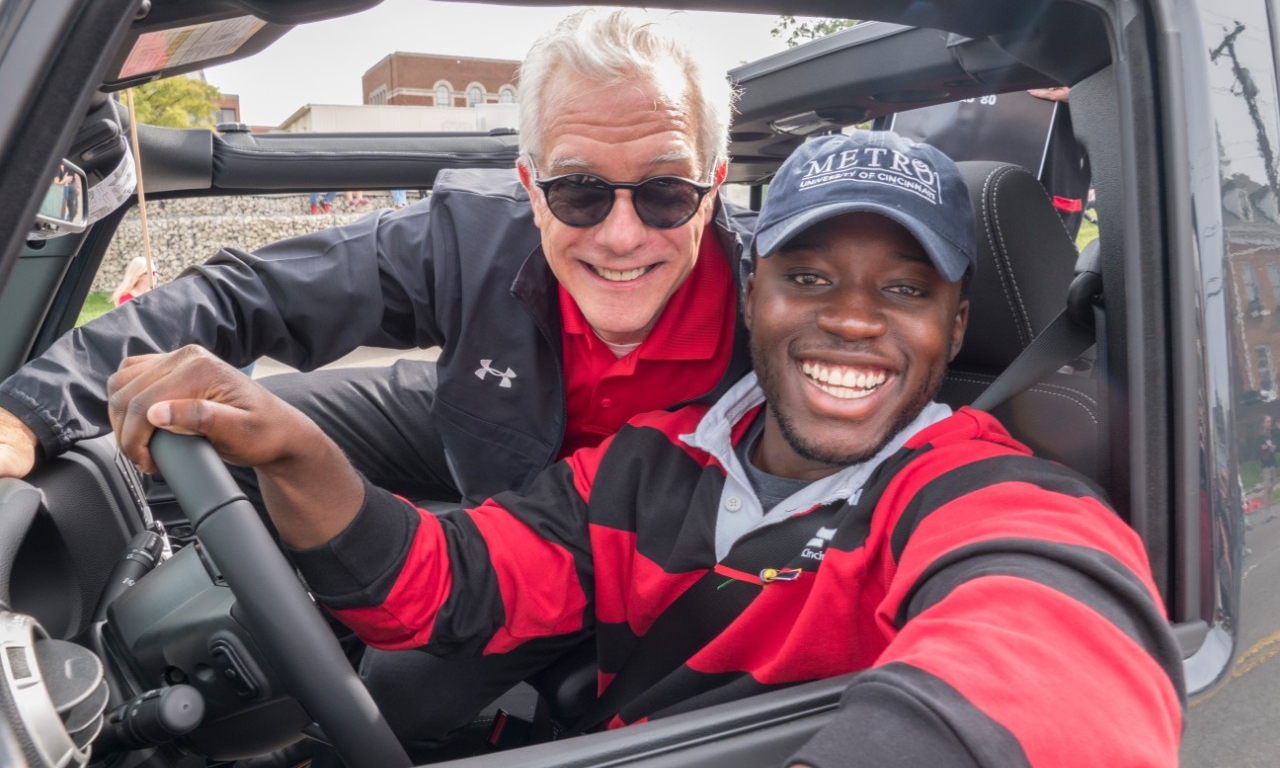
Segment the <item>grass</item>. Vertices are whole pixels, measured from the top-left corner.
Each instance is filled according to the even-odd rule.
[[[109,292],[95,291],[89,293],[82,308],[76,323],[79,326],[103,314],[113,308]]]
[[[1082,223],[1077,235],[1076,243],[1078,251],[1082,251],[1085,246],[1090,242],[1098,238],[1098,225],[1085,218]]]
[[[1241,462],[1240,467],[1240,480],[1243,488],[1247,491],[1252,488],[1261,484],[1261,466],[1259,461],[1255,459]]]

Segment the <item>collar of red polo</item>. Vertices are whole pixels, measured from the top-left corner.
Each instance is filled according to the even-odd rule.
[[[732,299],[734,288],[726,254],[713,230],[709,227],[703,234],[696,265],[684,283],[672,296],[653,330],[635,352],[640,358],[657,360],[681,360],[704,359],[714,356],[727,314],[733,312]],[[593,332],[577,304],[562,285],[558,287],[564,333],[588,336],[590,344],[603,344]]]

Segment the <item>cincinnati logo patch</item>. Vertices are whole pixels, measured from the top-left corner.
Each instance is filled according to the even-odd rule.
[[[808,541],[801,553],[799,557],[821,561],[825,556],[825,547],[829,544],[836,534],[836,528],[830,528],[822,527],[816,532],[815,536]]]
[[[941,202],[940,177],[929,163],[886,147],[861,147],[830,154],[807,162],[799,186],[800,192],[829,184],[841,182],[870,183],[897,187],[906,190],[935,205]]]

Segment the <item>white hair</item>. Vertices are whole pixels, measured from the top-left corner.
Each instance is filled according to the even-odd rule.
[[[131,293],[134,286],[140,278],[147,274],[147,259],[142,256],[136,256],[128,263],[120,282],[111,295],[112,304],[119,304],[121,296],[127,293]]]
[[[725,74],[707,73],[688,47],[680,42],[666,29],[634,11],[624,9],[606,13],[589,9],[572,14],[535,42],[521,66],[519,136],[521,157],[536,167],[544,152],[543,115],[555,113],[574,94],[555,85],[575,75],[607,87],[643,80],[660,85],[673,85],[671,74],[682,75],[684,105],[695,122],[695,141],[701,163],[700,176],[707,179],[716,167],[728,159],[728,139],[732,106],[736,95]]]

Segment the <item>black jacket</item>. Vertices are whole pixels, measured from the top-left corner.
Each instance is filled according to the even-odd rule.
[[[43,355],[0,384],[0,404],[34,429],[47,455],[60,454],[76,442],[108,431],[104,381],[125,356],[200,344],[237,367],[266,355],[302,370],[315,369],[363,345],[399,349],[440,346],[438,390],[432,415],[442,436],[456,482],[466,498],[477,501],[504,489],[521,489],[556,458],[565,429],[566,417],[557,283],[546,262],[527,196],[513,171],[463,170],[440,173],[430,201],[396,212],[380,211],[356,222],[275,243],[252,253],[226,247],[202,265],[64,336]],[[754,224],[754,214],[720,200],[714,223],[740,287],[750,263],[744,242]],[[716,398],[749,368],[745,331],[739,321],[733,358],[720,384],[705,397]],[[486,369],[515,372],[515,377],[477,376]]]

